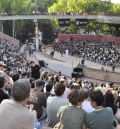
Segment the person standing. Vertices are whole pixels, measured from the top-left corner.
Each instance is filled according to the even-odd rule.
[[[114,62],[112,65],[112,72],[116,71],[115,70],[116,64]]]
[[[81,63],[82,66],[84,66],[85,62],[85,58],[82,58]]]
[[[31,77],[35,79],[36,80],[40,78],[40,66],[34,63],[36,62],[32,61],[30,62],[31,72]]]
[[[53,48],[50,54],[51,58],[55,57],[54,56],[54,50]]]

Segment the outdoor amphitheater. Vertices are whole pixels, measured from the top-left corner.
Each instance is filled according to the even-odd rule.
[[[1,0],[0,3],[0,129],[120,129],[120,2],[113,0],[106,1],[102,0],[33,0],[21,0],[17,1],[13,0]]]

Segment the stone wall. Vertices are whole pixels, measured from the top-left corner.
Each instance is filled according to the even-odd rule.
[[[84,74],[86,77],[87,77],[96,79],[105,81],[110,82],[108,81],[112,82],[115,82],[120,83],[120,73],[109,71],[107,70],[103,71],[105,70],[94,69],[85,67],[83,68]]]
[[[59,34],[57,38],[58,38],[58,41],[64,41],[68,40],[68,42],[71,38],[71,36],[73,40],[80,41],[92,41],[103,42],[107,42],[120,43],[120,37],[117,37],[109,35],[105,36],[107,35],[90,35],[76,34]]]

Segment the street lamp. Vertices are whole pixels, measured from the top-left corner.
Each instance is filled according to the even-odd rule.
[[[39,49],[39,42],[38,29],[38,23],[37,19],[34,19],[35,27],[35,35],[36,47],[36,51],[40,50]]]
[[[38,36],[40,42],[40,46],[42,46],[42,32],[39,31],[38,34],[39,38]]]

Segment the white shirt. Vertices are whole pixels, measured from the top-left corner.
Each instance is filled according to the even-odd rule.
[[[95,111],[96,110],[92,107],[90,102],[86,99],[86,100],[83,101],[82,106],[83,111],[84,110],[88,113]]]

